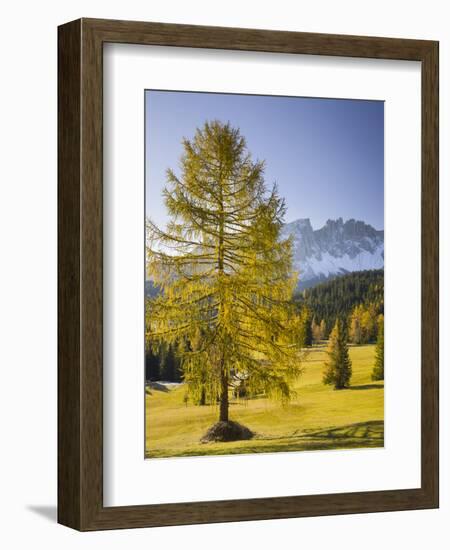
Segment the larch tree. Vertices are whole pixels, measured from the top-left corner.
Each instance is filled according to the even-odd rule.
[[[361,325],[364,333],[366,342],[372,342],[376,341],[377,335],[377,313],[375,304],[369,302],[363,309],[361,321]]]
[[[348,351],[346,327],[343,321],[337,319],[334,327],[330,335],[327,352],[328,356],[328,360],[325,364],[325,369],[323,375],[323,384],[333,385],[335,389],[339,390],[349,387],[352,374],[352,366]]]
[[[314,317],[311,323],[311,330],[313,339],[315,342],[319,342],[321,340],[320,331],[320,327],[316,322],[315,317]]]
[[[375,363],[372,374],[372,380],[384,380],[384,316],[380,315],[378,318],[378,329],[376,346],[375,353]]]
[[[350,319],[350,338],[353,343],[359,345],[362,341],[362,333],[360,317],[356,312],[353,312]]]
[[[235,424],[229,421],[229,391],[235,378],[245,379],[246,388],[252,393],[263,392],[270,397],[288,401],[292,395],[292,383],[301,372],[300,360],[302,343],[298,337],[301,327],[301,320],[291,299],[296,283],[296,275],[292,269],[291,241],[279,238],[286,206],[278,194],[276,186],[268,189],[263,181],[264,163],[252,160],[244,138],[238,129],[214,120],[197,130],[192,140],[184,139],[179,176],[172,170],[167,170],[167,183],[163,193],[169,221],[164,230],[147,219],[147,273],[159,290],[159,295],[150,301],[146,311],[147,339],[153,343],[164,341],[177,347],[184,379],[190,394],[198,401],[219,402],[219,423]]]
[[[377,306],[373,303],[362,303],[355,306],[350,317],[350,338],[353,343],[360,344],[372,342],[376,340],[377,334]]]

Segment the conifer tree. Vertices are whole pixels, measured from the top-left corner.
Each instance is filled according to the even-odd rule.
[[[280,234],[286,207],[275,186],[269,190],[263,181],[264,162],[253,161],[240,130],[215,120],[198,129],[192,140],[184,139],[180,177],[171,170],[167,170],[167,185],[163,192],[165,204],[170,220],[164,230],[147,220],[147,274],[160,291],[147,310],[147,338],[153,342],[162,341],[177,345],[183,376],[189,391],[199,398],[204,390],[208,402],[220,401],[219,418],[221,422],[229,422],[229,392],[231,374],[242,375],[250,392],[263,391],[270,397],[289,400],[293,381],[300,373],[301,343],[298,337],[302,324],[291,298],[296,285],[296,275],[292,269],[291,240],[281,240]]]
[[[207,365],[203,363],[199,363],[199,367],[195,378],[192,379],[190,389],[190,393],[194,403],[195,404],[202,406],[206,405],[207,395],[211,393],[211,392],[206,391],[210,384],[211,378],[207,369]],[[202,333],[199,328],[193,335],[190,340],[189,345],[190,350],[195,353],[197,351],[201,350],[202,346]]]
[[[323,384],[334,385],[334,389],[343,389],[349,387],[352,373],[352,366],[348,351],[347,340],[347,336],[345,324],[338,318],[330,335],[328,349],[327,348],[328,360],[325,365],[325,369],[323,375]]]
[[[157,353],[153,353],[153,350],[147,344],[145,352],[145,371],[146,381],[157,381],[160,377],[160,364],[159,357]]]
[[[360,316],[358,313],[358,306],[352,314],[350,320],[350,339],[353,343],[358,345],[362,343],[362,332]]]
[[[312,346],[313,340],[312,323],[312,319],[311,312],[309,308],[305,307],[302,312],[303,324],[304,324],[303,333],[303,345],[307,347]]]
[[[369,303],[362,307],[362,312],[361,325],[362,325],[365,337],[365,342],[374,342],[377,337],[377,314],[375,304]]]
[[[384,380],[384,316],[380,315],[378,319],[378,330],[376,347],[375,354],[375,363],[372,374],[372,380]]]

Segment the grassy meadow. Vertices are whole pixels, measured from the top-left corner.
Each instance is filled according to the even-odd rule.
[[[200,439],[211,425],[218,420],[218,406],[195,406],[184,401],[185,390],[182,384],[174,387],[146,388],[146,458],[204,455],[219,455],[243,453],[300,451],[381,447],[384,443],[384,381],[372,382],[371,374],[374,363],[375,345],[350,346],[349,350],[353,371],[350,389],[334,390],[332,386],[325,386],[322,382],[322,371],[326,359],[325,344],[312,347],[303,363],[303,373],[296,383],[296,396],[286,407],[262,397],[250,399],[230,399],[230,419],[249,427],[256,435],[252,440],[215,443],[200,443]]]

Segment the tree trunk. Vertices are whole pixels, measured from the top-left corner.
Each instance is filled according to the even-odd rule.
[[[228,422],[229,418],[228,413],[229,406],[228,391],[228,376],[226,371],[224,367],[222,367],[221,378],[221,384],[220,407],[220,412],[219,421]]]
[[[206,404],[206,394],[204,386],[203,386],[201,390],[201,393],[199,403],[200,406],[205,406]]]
[[[227,422],[229,421],[228,410],[229,406],[228,391],[228,374],[225,363],[225,350],[223,347],[221,362],[221,369],[220,373],[221,379],[220,406],[220,412],[219,421]],[[224,205],[222,189],[222,185],[219,186],[220,206],[219,226],[218,259],[218,270],[221,288],[223,285],[224,265],[224,228],[225,224]],[[219,315],[223,304],[221,303],[219,309]],[[220,167],[220,178],[221,174],[222,168]],[[223,299],[223,295],[222,293],[221,302]],[[221,346],[224,346],[223,341]],[[221,293],[223,292],[222,288]]]

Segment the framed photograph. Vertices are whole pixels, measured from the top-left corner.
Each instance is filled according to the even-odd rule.
[[[82,19],[59,26],[58,91],[58,253],[59,257],[58,394],[58,521],[79,531],[433,508],[438,505],[438,43],[433,41],[316,34],[89,19]]]

